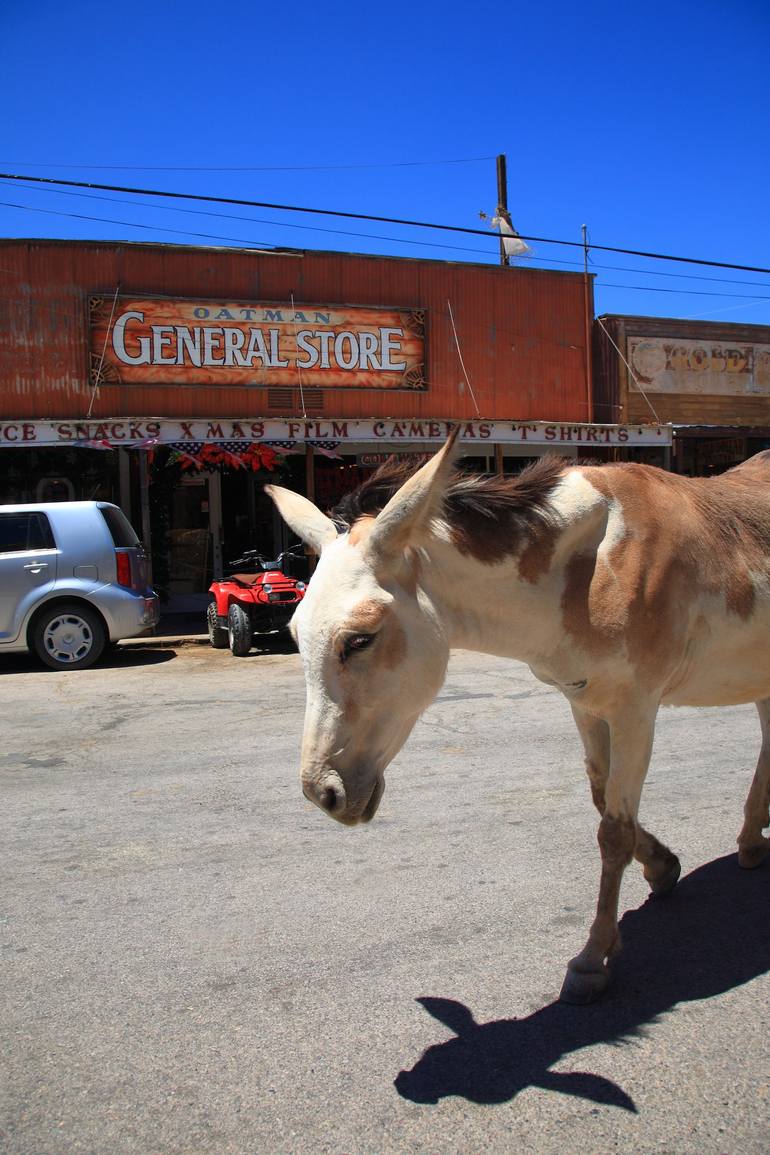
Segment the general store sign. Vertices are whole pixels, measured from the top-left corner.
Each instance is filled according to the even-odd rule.
[[[686,394],[736,396],[770,396],[770,345],[765,344],[683,340],[654,337],[627,337],[628,359],[638,380],[651,392],[665,394]]]
[[[64,445],[101,448],[134,447],[188,443],[265,442],[286,448],[306,444],[334,445],[344,453],[346,445],[365,444],[407,448],[411,445],[442,444],[454,424],[444,420],[255,419],[185,420],[115,418],[110,420],[37,422],[33,421],[0,422],[0,446],[31,447],[37,445]],[[529,422],[476,421],[461,423],[461,439],[467,452],[483,454],[493,445],[572,446],[577,448],[637,445],[662,446],[672,445],[672,426],[612,425]]]
[[[425,389],[424,313],[416,311],[276,303],[124,298],[94,298],[91,302],[91,376],[93,385],[134,384],[242,385],[327,388]]]

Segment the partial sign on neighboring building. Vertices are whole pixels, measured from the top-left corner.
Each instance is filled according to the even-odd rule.
[[[357,454],[357,465],[363,468],[377,468],[395,457],[398,461],[407,461],[413,463],[426,456],[418,451],[414,452],[406,453],[372,452]]]
[[[724,343],[706,340],[683,340],[652,336],[628,336],[627,341],[627,358],[639,382],[652,393],[667,394],[691,394],[721,396],[770,396],[770,344]]]
[[[425,389],[425,320],[423,311],[329,306],[322,304],[253,303],[205,300],[101,298],[90,301],[92,385],[112,384],[285,385],[321,388]]]

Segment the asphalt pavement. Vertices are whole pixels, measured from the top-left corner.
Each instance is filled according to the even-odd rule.
[[[297,654],[256,650],[244,659],[168,634],[118,646],[93,670],[65,673],[42,670],[27,656],[0,658],[0,950],[0,1148],[5,1155],[369,1153],[628,1152],[637,1155],[765,1155],[770,1149],[770,867],[739,871],[734,843],[760,740],[754,708],[663,711],[643,806],[644,823],[682,856],[683,879],[670,899],[650,901],[638,866],[629,868],[621,897],[623,949],[608,995],[590,1008],[556,1002],[566,961],[581,946],[592,914],[599,872],[596,824],[569,709],[520,664],[460,652],[454,656],[446,686],[392,766],[380,811],[371,825],[346,830],[303,799],[296,774],[305,690]]]

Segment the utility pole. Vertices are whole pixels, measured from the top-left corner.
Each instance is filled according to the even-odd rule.
[[[505,154],[499,154],[496,161],[497,175],[497,193],[498,213],[501,208],[507,211],[507,183],[506,160]],[[494,447],[495,461],[495,471],[498,476],[504,476],[504,462],[502,445],[496,443]],[[509,258],[505,251],[502,229],[501,228],[500,243],[500,262],[504,267],[509,265]]]
[[[496,159],[497,175],[497,199],[498,207],[507,210],[508,206],[507,201],[507,185],[506,158],[505,154],[499,154]],[[510,259],[505,252],[503,236],[501,231],[500,244],[500,264],[508,267]]]
[[[582,224],[582,236],[584,255],[584,324],[586,389],[587,397],[587,419],[590,424],[594,421],[592,348],[591,344],[593,323],[591,285],[588,270],[588,261],[589,251],[587,226]]]

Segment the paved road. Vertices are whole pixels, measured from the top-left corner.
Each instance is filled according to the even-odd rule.
[[[303,800],[295,776],[304,691],[296,655],[253,655],[245,659],[192,646],[175,650],[119,649],[107,666],[70,675],[38,671],[29,659],[0,659],[2,814],[0,1148],[8,1155],[163,1153],[346,1153],[593,1152],[766,1154],[770,1145],[770,980],[770,869],[740,873],[732,851],[759,739],[754,708],[663,713],[643,810],[648,825],[682,854],[684,879],[670,901],[649,903],[638,868],[629,870],[622,897],[625,950],[613,989],[599,1006],[577,1009],[555,1003],[565,962],[583,941],[597,884],[596,826],[567,706],[520,665],[461,653],[454,658],[447,685],[391,769],[380,813],[368,828],[341,829]]]

